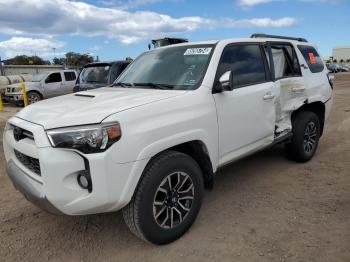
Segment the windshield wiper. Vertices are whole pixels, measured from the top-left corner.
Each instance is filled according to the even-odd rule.
[[[151,82],[147,82],[145,83],[134,83],[135,86],[147,86],[152,88],[163,89],[174,89],[174,85],[164,84],[155,83]]]
[[[118,83],[115,83],[111,86],[115,86],[128,87],[134,87],[134,84],[132,83],[116,82]]]
[[[91,84],[108,84],[105,82],[98,81],[92,80],[88,80],[90,81],[86,81],[86,83]]]

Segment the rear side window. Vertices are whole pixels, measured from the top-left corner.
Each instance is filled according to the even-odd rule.
[[[298,60],[294,49],[291,45],[287,44],[277,44],[271,43],[271,50],[273,61],[275,77],[275,79],[287,78],[292,77],[296,77],[301,76],[301,72]]]
[[[308,46],[298,45],[298,48],[302,54],[308,65],[311,72],[314,73],[318,73],[323,71],[324,70],[324,66],[323,62],[321,58],[317,52],[314,47]]]
[[[51,74],[47,77],[45,82],[48,83],[62,82],[61,74],[59,73],[53,73]]]
[[[74,81],[76,78],[76,76],[74,72],[64,72],[64,74],[66,81]]]
[[[229,71],[233,71],[233,84],[235,88],[265,82],[266,80],[266,76],[265,67],[261,50],[260,46],[257,44],[246,44],[244,45],[231,45],[226,47],[221,58],[218,70],[217,78],[219,79],[225,72]]]

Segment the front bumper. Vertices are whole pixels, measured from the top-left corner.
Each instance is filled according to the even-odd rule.
[[[7,101],[12,102],[16,102],[23,101],[23,97],[22,93],[18,93],[12,94],[4,93],[6,94],[2,97]]]
[[[7,165],[7,173],[13,184],[15,188],[23,194],[26,198],[28,200],[40,208],[50,213],[55,214],[63,214],[52,205],[42,193],[42,192],[35,184],[30,181],[31,178],[24,173],[16,164],[16,163],[10,160]]]
[[[131,198],[136,187],[137,183],[148,160],[143,160],[125,163],[116,163],[112,155],[112,151],[108,150],[102,153],[83,155],[81,153],[70,150],[52,148],[43,127],[39,125],[14,117],[7,122],[3,136],[3,142],[8,174],[16,188],[26,196],[26,198],[41,208],[52,213],[61,213],[69,215],[80,215],[100,213],[116,211],[127,205]],[[86,162],[88,162],[88,167],[92,183],[92,191],[83,188],[78,184],[77,177],[79,172],[86,171]],[[24,162],[18,156],[18,152],[32,159],[36,159],[40,166],[40,173],[34,171]],[[14,137],[14,126],[19,127],[31,133],[33,138],[27,137],[17,141]]]

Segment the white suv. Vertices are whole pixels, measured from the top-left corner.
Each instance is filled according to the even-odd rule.
[[[309,161],[315,154],[332,101],[332,88],[327,75],[327,70],[313,45],[302,39],[261,35],[255,35],[251,38],[179,44],[149,51],[142,54],[123,72],[113,86],[45,100],[25,108],[9,120],[5,128],[3,141],[8,173],[15,187],[36,205],[50,212],[72,215],[81,215],[116,211],[122,209],[125,220],[132,232],[143,239],[156,244],[170,243],[184,234],[195,220],[201,205],[204,187],[212,187],[214,175],[219,168],[240,158],[277,143],[284,143],[288,157],[299,162]]]

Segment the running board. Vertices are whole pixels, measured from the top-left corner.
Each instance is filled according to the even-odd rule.
[[[280,136],[276,137],[273,143],[273,145],[280,144],[278,143],[285,142],[289,142],[291,139],[293,135],[293,133],[291,132],[289,132],[285,134]]]

